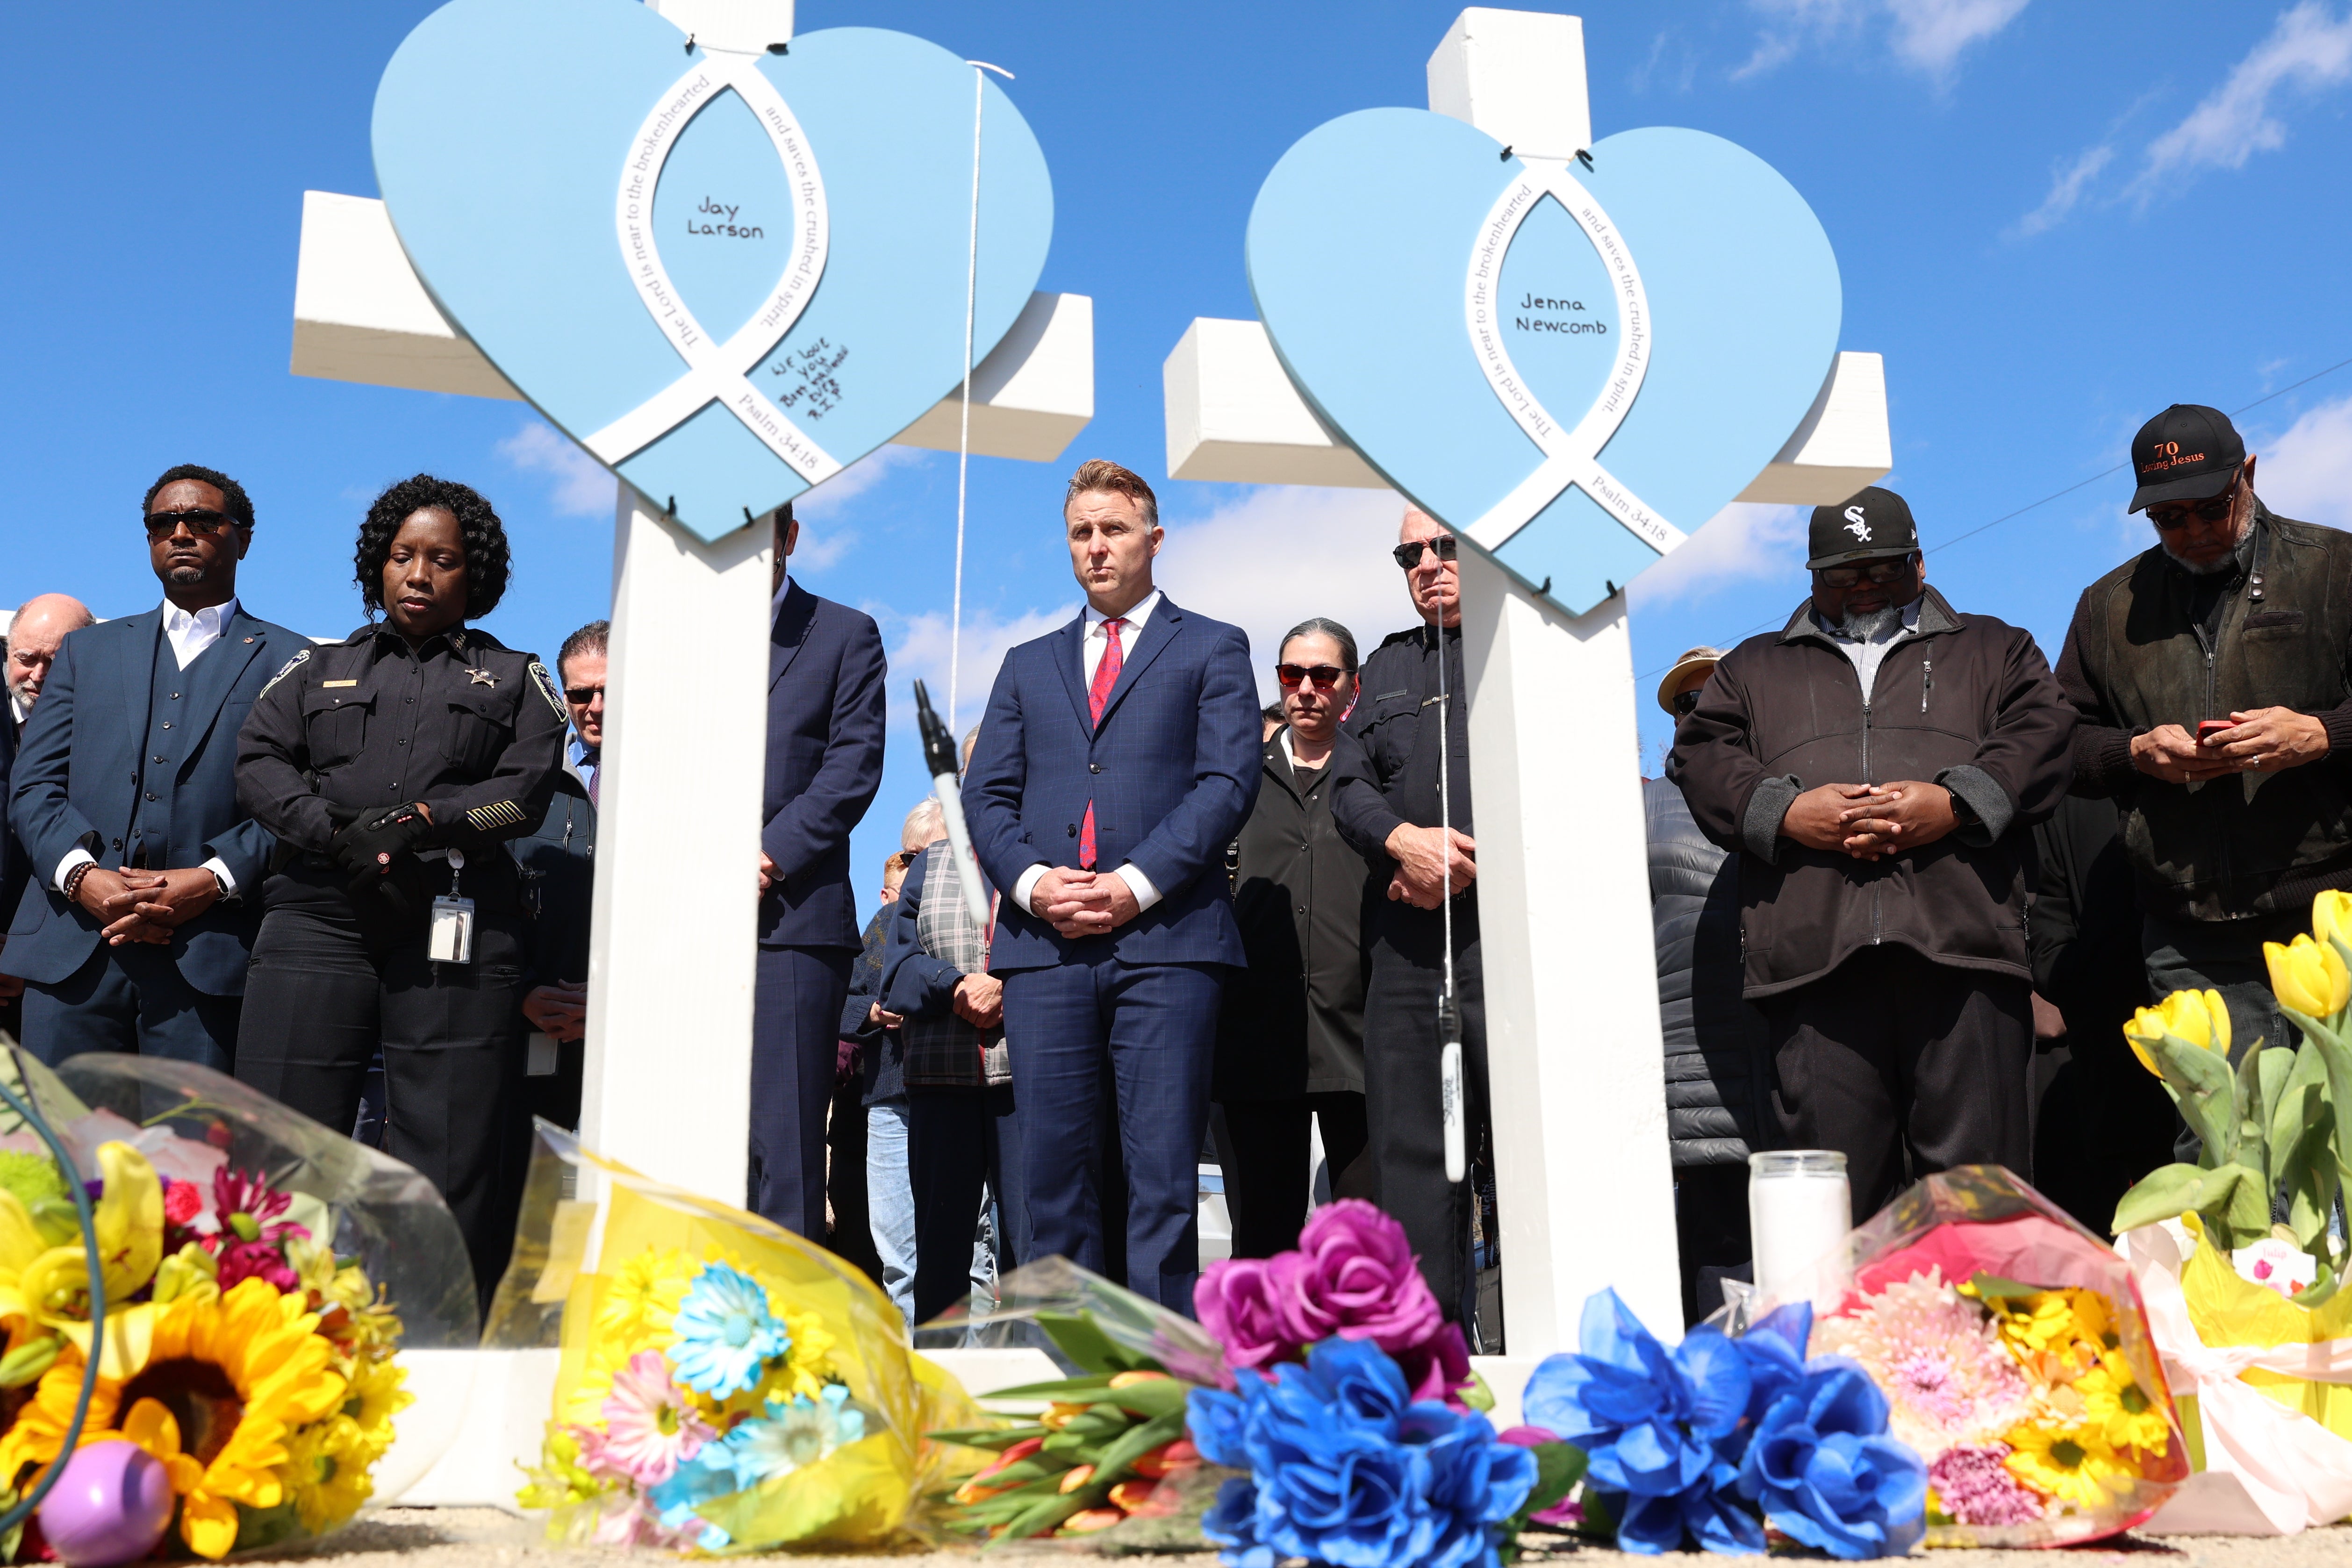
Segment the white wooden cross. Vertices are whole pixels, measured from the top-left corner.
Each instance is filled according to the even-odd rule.
[[[1464,551],[1461,564],[1471,767],[1477,817],[1480,909],[1507,1358],[1480,1369],[1512,1401],[1536,1357],[1574,1346],[1585,1297],[1612,1285],[1656,1333],[1675,1338],[1681,1319],[1639,760],[1635,688],[1623,595],[1573,617],[1479,552]],[[1310,409],[1286,377],[1260,323],[1202,319],[1192,322],[1164,365],[1169,473],[1181,479],[1386,488],[1386,483]],[[1550,14],[1474,7],[1460,14],[1427,64],[1428,106],[1523,151],[1564,158],[1591,145],[1580,19]],[[1892,467],[1880,356],[1841,353],[1806,419],[1739,500],[1811,505],[1841,501]]]
[[[659,1179],[735,1204],[745,1194],[761,800],[766,749],[772,543],[767,519],[707,544],[667,521],[626,483],[618,486],[605,743],[602,754],[582,1136],[589,1146]],[[291,368],[298,374],[487,397],[520,396],[431,301],[402,251],[381,201],[311,191],[305,194]],[[441,1464],[405,1494],[409,1501],[513,1507],[514,1458],[535,1456],[550,1406],[555,1352],[443,1352],[404,1354],[418,1403],[401,1420],[417,1445],[455,1438]],[[1053,461],[1093,416],[1092,301],[1087,296],[1038,293],[972,377],[971,451],[985,455]],[[793,0],[646,0],[678,26],[714,47],[755,50],[793,37]],[[900,444],[956,451],[961,411],[951,396],[899,434]]]

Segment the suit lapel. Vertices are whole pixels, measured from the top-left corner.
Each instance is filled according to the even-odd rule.
[[[1087,684],[1084,657],[1087,624],[1083,606],[1076,619],[1056,632],[1051,657],[1068,695],[1082,732],[1091,734],[1093,726],[1087,695]]]
[[[222,637],[200,657],[186,677],[190,684],[183,687],[193,730],[199,740],[215,723],[238,678],[258,654],[262,645],[257,623],[243,612],[241,606],[223,630]],[[193,755],[195,746],[185,742],[182,756]]]
[[[775,688],[805,642],[814,622],[817,598],[794,582],[789,584],[783,604],[772,628],[771,691]]]
[[[1160,603],[1139,632],[1132,651],[1128,654],[1119,677],[1105,706],[1100,727],[1107,725],[1144,671],[1174,637],[1183,616],[1163,593]]]
[[[152,678],[162,633],[162,612],[160,608],[145,614],[128,619],[125,634],[121,640],[125,653],[121,675],[125,714],[138,729],[131,743],[135,751],[143,747],[146,724],[151,713]]]

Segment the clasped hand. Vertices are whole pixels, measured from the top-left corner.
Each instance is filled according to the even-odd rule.
[[[1881,785],[1830,784],[1806,790],[1792,801],[1782,821],[1783,835],[1807,847],[1828,852],[1843,852],[1858,860],[1875,861],[1904,849],[1925,847],[1949,834],[1958,824],[1948,789],[1925,781],[1906,780]]]
[[[219,883],[211,871],[199,867],[151,872],[125,867],[111,871],[94,865],[83,874],[77,889],[77,903],[102,924],[102,934],[110,946],[128,943],[167,944],[173,929],[205,913],[219,897]]]
[[[1390,835],[1384,847],[1398,865],[1387,891],[1387,898],[1423,909],[1436,909],[1445,896],[1458,894],[1471,886],[1477,873],[1475,840],[1458,830],[1407,824],[1400,824]]]
[[[1106,934],[1135,918],[1140,911],[1135,894],[1124,878],[1115,873],[1055,866],[1045,872],[1031,893],[1030,908],[1064,937],[1074,938]]]

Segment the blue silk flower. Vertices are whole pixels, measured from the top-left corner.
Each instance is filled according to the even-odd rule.
[[[1272,1379],[1244,1369],[1234,1394],[1198,1388],[1189,1397],[1189,1425],[1195,1446],[1210,1461],[1249,1470],[1249,1479],[1228,1481],[1202,1522],[1204,1535],[1223,1547],[1225,1568],[1267,1568],[1292,1557],[1344,1568],[1496,1568],[1500,1529],[1524,1503],[1537,1481],[1538,1463],[1530,1451],[1498,1442],[1486,1418],[1433,1403],[1412,1403],[1404,1378],[1390,1357],[1370,1342],[1331,1339],[1311,1349],[1307,1365],[1281,1364]]]
[[[1736,1340],[1703,1324],[1668,1352],[1611,1290],[1588,1298],[1580,1324],[1579,1354],[1549,1356],[1531,1377],[1524,1399],[1525,1418],[1586,1451],[1589,1483],[1617,1513],[1619,1548],[1645,1554],[1680,1550],[1688,1537],[1708,1551],[1743,1555],[1765,1550],[1764,1521],[1795,1539],[1848,1558],[1901,1552],[1923,1531],[1924,1469],[1909,1449],[1885,1437],[1886,1404],[1856,1366],[1832,1358],[1804,1361],[1811,1312],[1803,1304],[1776,1311]]]

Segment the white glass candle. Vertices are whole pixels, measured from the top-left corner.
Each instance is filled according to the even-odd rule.
[[[1832,1300],[1847,1283],[1847,1260],[1843,1245],[1853,1226],[1845,1155],[1833,1150],[1791,1150],[1751,1154],[1749,1196],[1755,1282],[1760,1293],[1784,1301]]]

